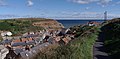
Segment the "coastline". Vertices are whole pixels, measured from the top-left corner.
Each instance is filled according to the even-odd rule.
[[[101,23],[105,21],[103,20],[78,20],[80,19],[76,20],[72,19],[73,20],[56,20],[60,23],[62,23],[65,28],[69,28],[73,26],[82,25],[86,24],[90,21],[93,21]]]

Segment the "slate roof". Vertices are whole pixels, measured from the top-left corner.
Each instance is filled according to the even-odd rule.
[[[23,59],[26,58],[30,58],[34,56],[35,55],[40,52],[40,49],[44,49],[42,48],[46,47],[50,45],[49,43],[44,43],[42,44],[32,48],[30,51],[21,52],[20,54]]]
[[[27,42],[27,45],[32,45],[36,43],[35,41],[31,41]]]
[[[13,41],[11,40],[5,39],[7,40],[4,40],[0,43],[5,44],[9,44]]]
[[[18,48],[14,50],[14,53],[17,55],[22,52],[24,52],[24,50],[20,48],[21,49]]]
[[[14,47],[17,46],[24,46],[28,44],[24,42],[16,42],[18,43],[14,43],[10,46]]]
[[[33,37],[37,37],[39,35],[35,34],[30,34],[24,37],[27,37],[25,38]]]

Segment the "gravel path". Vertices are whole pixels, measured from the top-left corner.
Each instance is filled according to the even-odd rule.
[[[107,53],[104,52],[104,50],[105,50],[103,46],[103,42],[96,42],[94,46],[93,51],[94,59],[110,59],[110,58]]]
[[[105,52],[103,52],[107,49],[105,49],[103,41],[105,41],[101,39],[103,39],[103,35],[101,34],[100,34],[98,39],[94,45],[93,48],[93,56],[94,54],[93,59],[111,59],[109,55],[108,57],[108,54]]]

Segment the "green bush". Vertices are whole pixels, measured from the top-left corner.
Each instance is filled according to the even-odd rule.
[[[115,59],[120,59],[120,19],[115,19],[108,21],[106,25],[105,23],[105,25],[101,27],[102,33],[104,34],[104,38],[105,42],[104,41],[105,45],[105,46],[107,50],[106,52],[110,53],[108,54],[114,57],[112,58]]]

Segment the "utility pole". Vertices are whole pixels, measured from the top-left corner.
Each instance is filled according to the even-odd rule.
[[[105,11],[104,14],[104,21],[107,21],[107,11]]]

